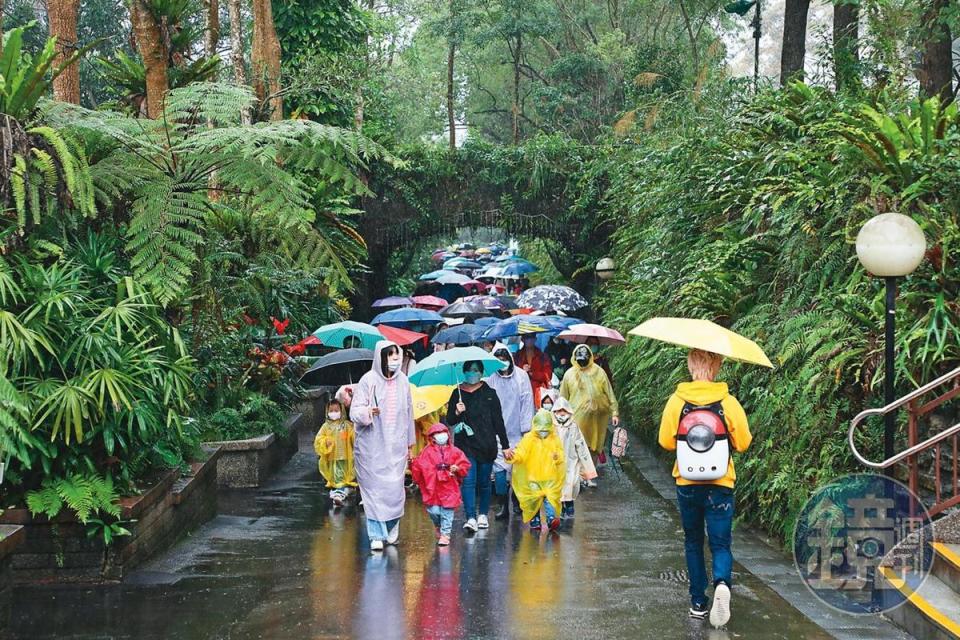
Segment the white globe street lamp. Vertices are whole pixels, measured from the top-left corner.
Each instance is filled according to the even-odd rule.
[[[856,247],[858,259],[867,271],[873,275],[884,278],[886,285],[885,352],[885,404],[890,406],[895,400],[895,308],[897,284],[896,279],[910,274],[919,266],[926,252],[926,239],[920,226],[909,216],[893,212],[876,215],[864,224],[857,236]],[[895,413],[891,411],[885,415],[884,446],[884,456],[887,460],[894,455]],[[892,466],[886,473],[892,474]]]
[[[605,281],[612,278],[616,269],[616,264],[612,258],[606,257],[598,261],[595,267],[595,272],[598,278]]]

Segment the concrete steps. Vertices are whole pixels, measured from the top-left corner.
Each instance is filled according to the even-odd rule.
[[[960,543],[933,542],[934,559],[931,572],[920,586],[906,583],[895,571],[881,566],[881,582],[901,593],[906,599],[905,604],[885,613],[889,618],[917,638],[936,640],[960,640]]]

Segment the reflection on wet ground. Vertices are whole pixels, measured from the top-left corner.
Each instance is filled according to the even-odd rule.
[[[124,584],[93,587],[29,587],[16,592],[12,638],[129,638],[146,639],[269,638],[575,638],[688,639],[755,638],[816,639],[829,637],[749,573],[735,573],[734,618],[724,632],[686,618],[687,594],[679,524],[673,507],[641,480],[610,473],[601,479],[601,488],[580,495],[575,523],[554,534],[533,535],[516,523],[491,522],[491,529],[465,539],[458,524],[451,548],[437,549],[431,524],[417,499],[411,499],[401,526],[401,546],[370,556],[361,515],[355,509],[331,510],[311,456],[300,453],[267,488],[223,494],[219,516],[159,559],[130,576]]]

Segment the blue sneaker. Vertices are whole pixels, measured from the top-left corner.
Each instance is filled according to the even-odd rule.
[[[538,514],[531,519],[529,525],[531,530],[540,530],[542,525],[540,515]]]
[[[565,519],[570,519],[574,518],[574,502],[572,501],[562,503],[561,517]]]

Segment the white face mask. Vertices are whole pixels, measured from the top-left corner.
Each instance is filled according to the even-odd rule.
[[[553,403],[549,402],[543,402],[541,406],[542,406],[542,409],[550,411],[552,411],[553,407]]]
[[[433,439],[436,444],[442,446],[447,444],[449,440],[449,434],[445,432],[434,434]]]
[[[340,420],[341,416],[341,412],[339,411],[332,411],[328,412],[328,418],[332,421],[336,421]]]
[[[560,424],[564,424],[569,421],[571,416],[563,411],[562,413],[555,414],[556,419]]]
[[[398,354],[388,356],[387,363],[387,368],[390,373],[394,373],[399,370],[402,363],[402,356]]]
[[[546,438],[549,434],[551,432],[543,430],[539,430],[541,431],[537,431],[538,436],[542,439]]]

